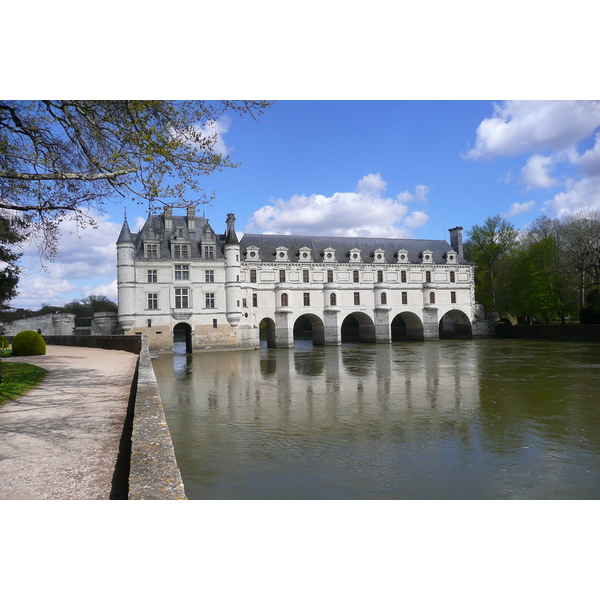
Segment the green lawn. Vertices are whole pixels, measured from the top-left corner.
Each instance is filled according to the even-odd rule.
[[[0,369],[2,376],[2,383],[0,383],[0,405],[1,405],[20,396],[41,383],[48,371],[38,366],[25,363],[14,363],[1,361],[0,364]]]

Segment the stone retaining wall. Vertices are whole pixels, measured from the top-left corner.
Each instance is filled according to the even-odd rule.
[[[105,335],[96,335],[92,336],[86,335],[75,335],[47,336],[43,335],[44,339],[47,345],[75,346],[97,348],[112,350],[121,350],[139,354],[141,349],[141,336]],[[14,336],[7,337],[11,343]]]
[[[145,337],[142,341],[139,361],[131,446],[131,455],[128,500],[186,500],[183,482],[176,460],[173,446],[161,401],[159,390],[148,350],[148,342]]]

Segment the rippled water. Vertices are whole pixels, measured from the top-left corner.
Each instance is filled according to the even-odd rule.
[[[449,341],[382,344],[349,344],[338,347],[313,347],[311,343],[296,342],[296,348],[186,355],[164,355],[153,361],[167,418],[188,498],[197,499],[600,499],[600,344],[499,340]]]

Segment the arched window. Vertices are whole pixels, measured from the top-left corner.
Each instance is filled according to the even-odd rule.
[[[288,294],[286,293],[282,293],[281,296],[281,306],[283,307],[287,307],[288,305]]]
[[[381,303],[382,305],[386,305],[387,303],[387,294],[384,292],[382,292],[381,295]]]
[[[435,294],[434,292],[430,292],[430,304],[435,304]]]
[[[336,306],[337,302],[336,294],[335,293],[331,293],[330,296],[330,305],[332,306]]]

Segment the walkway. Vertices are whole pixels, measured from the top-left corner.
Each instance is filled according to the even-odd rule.
[[[23,396],[0,407],[0,499],[109,499],[135,366],[138,358],[135,354],[122,351],[60,346],[47,346],[46,356],[7,358],[1,362],[26,362],[38,365],[50,371],[41,385]]]

